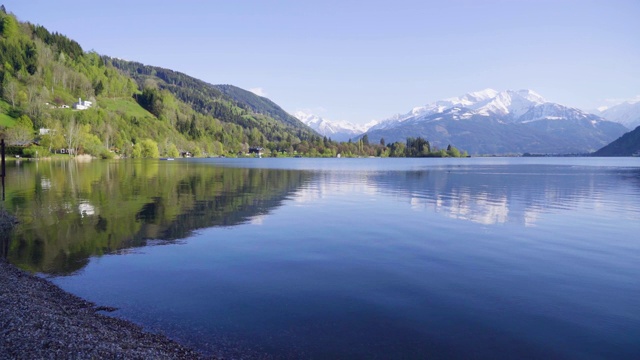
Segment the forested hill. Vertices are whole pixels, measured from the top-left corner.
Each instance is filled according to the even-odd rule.
[[[636,156],[640,155],[640,126],[634,130],[625,134],[616,140],[595,152],[592,156]]]
[[[290,154],[295,151],[303,154],[324,146],[323,139],[299,121],[294,121],[276,105],[265,99],[257,100],[247,96],[237,99],[204,82],[175,71],[114,59],[92,52],[85,52],[77,42],[61,34],[50,31],[42,26],[20,21],[15,15],[0,6],[0,135],[16,151],[25,156],[47,156],[52,153],[66,152],[104,157],[122,156],[127,157],[174,157],[187,152],[195,156],[237,155],[247,153],[250,147],[264,147],[264,152],[271,155]],[[262,111],[255,105],[261,102],[268,104]]]
[[[213,85],[213,87],[217,89],[237,102],[242,107],[247,106],[254,112],[261,114],[267,115],[298,128],[302,126],[307,127],[301,121],[288,113],[275,103],[269,99],[255,94],[251,92],[235,86],[226,84],[224,85]]]
[[[210,115],[223,120],[238,124],[244,127],[257,127],[270,141],[283,139],[288,132],[302,139],[307,139],[317,134],[299,120],[285,112],[281,107],[269,100],[237,87],[230,85],[212,85],[183,73],[159,67],[142,64],[138,62],[112,58],[104,56],[105,62],[119,69],[129,76],[135,79],[141,89],[152,88],[166,89],[177,98],[188,104],[195,110],[205,115]]]

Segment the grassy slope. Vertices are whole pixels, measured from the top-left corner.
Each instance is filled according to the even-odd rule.
[[[99,98],[98,102],[98,106],[110,111],[123,113],[140,118],[149,117],[153,118],[154,116],[142,107],[132,98]],[[9,110],[11,105],[0,99],[0,126],[10,127],[15,124],[15,119],[5,113]]]
[[[3,113],[0,113],[0,126],[8,127],[12,127],[15,123],[15,119]]]
[[[15,119],[7,115],[6,113],[10,108],[10,104],[2,100],[0,100],[0,126],[10,127],[14,125],[15,123]]]
[[[103,108],[107,110],[117,112],[121,112],[137,117],[156,117],[140,106],[134,99],[128,98],[99,98],[97,102],[98,107]]]

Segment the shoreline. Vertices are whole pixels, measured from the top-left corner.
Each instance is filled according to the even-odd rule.
[[[148,332],[131,322],[102,314],[99,311],[112,311],[116,309],[97,305],[67,292],[47,280],[19,269],[4,259],[0,259],[0,359],[69,358],[188,359],[206,359],[204,355],[177,342],[163,335]]]

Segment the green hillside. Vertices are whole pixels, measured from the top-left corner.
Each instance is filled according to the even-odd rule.
[[[309,141],[320,143],[322,139],[305,125],[291,117],[274,104],[269,106],[279,109],[277,116],[255,110],[249,104],[236,100],[204,82],[174,71],[115,59],[84,51],[79,44],[63,35],[50,31],[41,26],[19,21],[13,14],[0,11],[0,131],[8,144],[21,146],[36,143],[40,154],[68,149],[71,153],[108,157],[114,156],[137,157],[178,156],[180,152],[189,152],[197,156],[233,155],[246,152],[250,146],[261,146],[274,153],[304,143],[308,149],[314,147]],[[86,110],[73,110],[73,104],[79,100],[92,102]],[[48,134],[40,135],[40,128],[49,130]]]
[[[263,156],[309,156],[313,157],[358,156],[414,156],[397,149],[408,149],[410,144],[398,143],[386,144],[382,141],[371,144],[363,137],[356,142],[340,143],[319,135],[268,99],[231,85],[213,85],[179,72],[84,51],[76,41],[38,25],[19,21],[15,15],[0,10],[0,134],[12,148],[11,152],[27,157],[37,154],[42,158],[52,153],[86,154],[107,158],[116,156],[139,158],[168,156],[174,157],[189,153],[194,156],[233,156],[247,154],[252,147],[263,147]],[[452,156],[443,150],[441,156]]]
[[[220,86],[210,84],[182,73],[167,69],[119,59],[104,57],[104,61],[119,69],[129,76],[136,80],[140,88],[154,88],[165,90],[201,114],[206,115],[247,128],[255,128],[264,136],[266,141],[258,141],[260,146],[265,146],[267,142],[280,142],[290,138],[292,134],[298,140],[308,139],[318,135],[297,119],[288,114],[277,105],[269,100],[258,96],[248,91],[229,85]]]
[[[232,85],[213,85],[213,87],[219,90],[242,106],[248,106],[253,112],[266,115],[278,120],[295,128],[301,129],[306,127],[301,121],[286,112],[279,106],[267,98],[259,96],[251,92]]]
[[[7,114],[10,111],[11,107],[8,103],[2,100],[0,100],[0,127],[11,127],[16,124],[15,123],[15,119]]]

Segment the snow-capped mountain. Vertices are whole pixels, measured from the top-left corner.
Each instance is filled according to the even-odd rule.
[[[306,113],[302,111],[296,111],[294,116],[320,134],[337,141],[348,141],[348,140],[364,133],[375,123],[371,123],[363,125],[358,125],[343,121],[331,121],[315,115]]]
[[[608,120],[620,123],[630,129],[634,129],[640,125],[640,100],[636,101],[629,101],[610,107],[602,109],[597,114]]]
[[[535,153],[584,153],[594,151],[626,132],[623,126],[577,109],[546,101],[542,96],[530,90],[514,90],[499,91],[487,89],[460,96],[434,102],[424,106],[414,108],[408,113],[395,116],[383,121],[369,129],[367,133],[370,141],[376,141],[383,137],[387,141],[403,141],[408,137],[420,136],[443,148],[450,144],[474,154]]]

